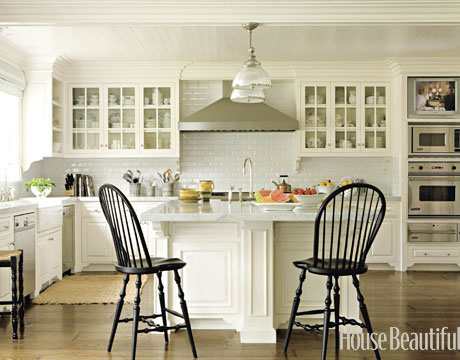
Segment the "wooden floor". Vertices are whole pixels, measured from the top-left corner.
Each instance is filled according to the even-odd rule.
[[[94,360],[101,359],[130,359],[131,329],[130,324],[120,324],[111,355],[105,351],[114,311],[114,305],[50,305],[48,306],[29,306],[26,312],[26,331],[23,339],[16,341],[11,340],[11,326],[9,317],[0,318],[0,359],[55,360],[80,359]],[[375,331],[388,333],[390,326],[398,326],[402,331],[413,332],[428,332],[430,328],[449,326],[449,331],[454,331],[460,324],[460,273],[453,272],[448,273],[411,272],[407,273],[373,271],[361,277],[362,289],[369,308]],[[279,331],[277,344],[240,344],[238,332],[230,331],[196,331],[194,333],[199,358],[205,359],[320,359],[321,337],[306,333],[302,330],[295,331],[286,357],[281,350],[285,331]],[[182,331],[171,335],[169,346],[165,346],[162,336],[139,334],[138,347],[138,359],[192,359],[186,333]],[[386,351],[381,354],[383,359],[413,360],[430,359],[460,359],[460,352],[447,351],[443,352],[425,351],[416,352],[394,351]],[[335,356],[333,336],[331,337],[328,359],[373,359],[373,352],[341,351],[339,355]],[[141,304],[144,309],[152,303],[152,281],[145,286]],[[132,308],[128,304],[123,314],[130,317]]]

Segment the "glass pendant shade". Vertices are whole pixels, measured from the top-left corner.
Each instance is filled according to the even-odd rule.
[[[234,102],[243,103],[260,103],[264,101],[265,100],[265,96],[263,90],[257,90],[237,89],[233,89],[231,96],[231,100]]]
[[[247,62],[237,74],[233,80],[232,87],[236,89],[257,90],[262,90],[270,88],[272,84],[270,79],[268,75],[258,62],[252,63]]]

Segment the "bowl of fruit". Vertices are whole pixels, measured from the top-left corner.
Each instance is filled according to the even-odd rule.
[[[318,193],[324,193],[328,195],[332,193],[336,188],[335,184],[333,183],[329,180],[323,180],[320,184],[316,186]]]
[[[308,188],[304,189],[298,188],[296,188],[293,193],[294,198],[298,201],[299,204],[302,204],[302,206],[316,206],[321,203],[321,201],[325,198],[324,194],[318,194],[316,189],[312,188],[312,189]]]

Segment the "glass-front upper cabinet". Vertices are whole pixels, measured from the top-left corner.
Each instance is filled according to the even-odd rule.
[[[379,151],[385,151],[388,147],[389,125],[389,100],[389,92],[388,85],[384,84],[364,84],[362,87],[362,106],[364,109],[364,114],[362,136],[363,142],[362,146],[363,150],[372,152]]]
[[[72,103],[70,116],[71,122],[71,150],[74,152],[91,152],[91,153],[103,151],[102,122],[100,98],[102,93],[100,86],[88,86],[84,87],[76,86],[70,86],[71,105]]]
[[[146,152],[169,152],[172,148],[172,134],[175,128],[172,92],[173,90],[171,86],[150,85],[146,85],[142,87],[143,103],[141,114],[142,118],[141,123],[141,151]]]
[[[359,85],[341,84],[333,84],[332,87],[332,134],[333,138],[332,145],[334,151],[342,151],[347,152],[360,150],[359,135],[358,129],[359,125],[358,121],[359,119],[358,113],[359,111],[358,105],[359,95]]]
[[[133,152],[137,150],[137,136],[136,132],[137,124],[137,105],[138,99],[136,86],[125,85],[121,86],[114,86],[110,85],[105,87],[105,94],[106,110],[105,114],[106,132],[105,136],[106,140],[105,147],[108,152]]]
[[[301,130],[302,146],[304,151],[313,152],[324,152],[326,148],[330,148],[330,137],[328,129],[329,125],[329,85],[325,84],[304,84],[302,87],[302,99],[303,107],[301,115]]]

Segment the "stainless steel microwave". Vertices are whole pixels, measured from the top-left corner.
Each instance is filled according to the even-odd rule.
[[[411,145],[410,153],[416,154],[419,153],[456,153],[460,152],[460,125],[442,126],[433,125],[431,126],[411,126],[410,129],[411,138],[410,147]]]

